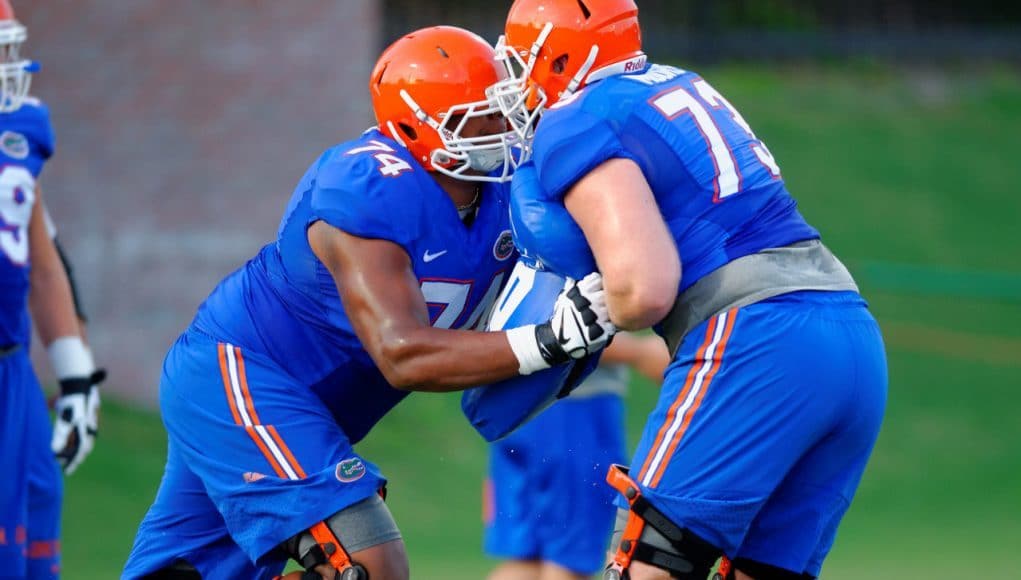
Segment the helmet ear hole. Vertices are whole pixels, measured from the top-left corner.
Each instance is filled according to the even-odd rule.
[[[405,123],[398,123],[398,127],[405,136],[412,141],[418,140],[417,132],[414,128],[409,125]]]
[[[562,54],[554,60],[551,66],[551,69],[554,74],[563,74],[566,69],[568,62],[569,58],[569,54]]]

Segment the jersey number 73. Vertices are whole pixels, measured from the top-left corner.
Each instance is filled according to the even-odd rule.
[[[697,78],[692,83],[693,91],[682,87],[677,87],[656,96],[649,102],[671,121],[683,115],[691,115],[697,127],[705,140],[715,169],[714,186],[714,203],[741,191],[742,177],[739,165],[732,148],[727,142],[720,128],[710,113],[709,109],[726,111],[734,123],[743,130],[752,141],[750,146],[756,157],[769,171],[774,178],[779,178],[780,170],[773,156],[763,142],[756,138],[749,125],[735,108],[717,91],[703,79]]]

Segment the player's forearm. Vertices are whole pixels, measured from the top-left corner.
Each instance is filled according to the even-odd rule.
[[[600,359],[600,364],[613,365],[623,364],[626,365],[633,365],[640,357],[640,346],[638,337],[626,332],[618,332],[614,337],[613,342],[605,349]]]
[[[627,333],[618,333],[610,346],[606,348],[600,362],[607,364],[625,364],[630,366],[641,374],[653,381],[661,381],[666,367],[670,362],[670,357],[664,341],[655,335],[637,336]]]
[[[477,332],[440,329],[426,327],[407,331],[384,334],[381,338],[381,343],[374,358],[390,385],[403,390],[439,392],[458,391],[479,385],[497,381],[517,375],[520,365],[503,332]]]
[[[83,338],[85,337],[85,325],[87,318],[75,280],[71,263],[66,253],[63,249],[58,238],[54,234],[51,238],[56,252],[66,275],[73,302],[76,315],[80,323],[80,328]]]
[[[34,263],[30,277],[31,290],[29,296],[29,304],[35,326],[43,342],[47,346],[56,339],[65,336],[80,336],[79,325],[74,309],[72,296],[67,278],[58,260],[56,263],[43,265]]]
[[[681,273],[680,262],[674,240],[663,219],[654,196],[639,166],[629,159],[610,159],[591,171],[574,185],[564,198],[565,206],[584,233],[601,272],[611,320],[618,329],[635,330],[649,327],[666,317],[675,300]]]
[[[672,242],[664,228],[659,228],[654,225],[649,229],[664,229],[659,235],[647,235],[647,239],[637,246],[625,244],[624,248],[608,250],[605,244],[595,248],[595,255],[601,269],[608,307],[611,319],[618,328],[626,330],[638,330],[650,327],[665,318],[675,302],[681,273],[681,263]]]
[[[29,226],[30,282],[29,305],[36,328],[44,344],[48,347],[55,340],[62,337],[80,337],[79,324],[74,308],[72,293],[66,272],[54,244],[41,195],[41,191],[38,187],[36,191],[38,202],[33,208]]]
[[[613,277],[618,283],[611,283],[611,275],[605,275],[607,304],[612,322],[619,328],[625,330],[640,330],[650,327],[663,319],[672,308],[676,295],[676,285],[669,291],[671,285],[661,274],[651,273],[649,276],[637,279],[633,274],[623,274]],[[641,282],[648,279],[646,283]]]

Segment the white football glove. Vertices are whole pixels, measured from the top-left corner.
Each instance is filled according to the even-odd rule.
[[[55,404],[55,418],[51,447],[65,474],[71,475],[93,448],[98,429],[98,419],[100,404],[99,390],[97,386],[105,377],[105,370],[99,369],[88,377],[67,378],[60,381],[61,393]]]
[[[580,281],[568,279],[563,290],[557,298],[551,319],[545,323],[508,330],[508,337],[519,362],[519,374],[528,374],[592,354],[605,347],[616,331],[615,326],[610,322],[600,273],[591,273]]]

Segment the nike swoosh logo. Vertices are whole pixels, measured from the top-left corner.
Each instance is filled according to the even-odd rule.
[[[560,345],[565,345],[569,343],[569,338],[565,335],[564,330],[564,326],[568,323],[562,317],[560,327],[558,333],[557,339]],[[574,323],[579,332],[584,337],[584,332],[576,317],[572,312],[571,315],[571,319]]]
[[[428,263],[443,255],[447,253],[447,250],[443,250],[435,253],[430,253],[427,249],[423,256],[423,261]]]
[[[560,345],[564,345],[568,343],[569,339],[565,336],[564,331],[563,321],[562,320],[558,333],[557,339]]]

